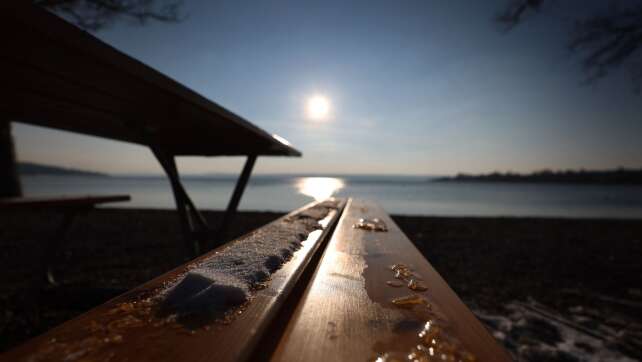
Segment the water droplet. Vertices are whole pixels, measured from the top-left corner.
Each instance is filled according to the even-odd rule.
[[[409,280],[407,287],[412,290],[417,291],[426,291],[428,288],[425,286],[420,282],[419,282],[413,278]]]
[[[405,285],[401,282],[397,281],[388,281],[385,283],[389,286],[397,288],[400,287],[404,286]]]
[[[394,277],[397,279],[404,279],[404,277],[401,272],[402,271],[397,270],[399,271],[396,271]]]
[[[392,303],[396,305],[401,306],[414,305],[423,304],[429,307],[430,309],[430,304],[422,297],[416,294],[412,294],[405,296],[396,298],[392,300]]]
[[[442,330],[444,325],[440,322],[434,320],[430,320],[425,323],[423,328],[418,334],[419,339],[417,344],[406,353],[404,359],[420,362],[441,361],[473,362],[477,360],[474,355],[461,348],[460,342]],[[376,361],[390,361],[385,357],[397,352],[389,352],[382,355],[382,359]]]
[[[427,344],[431,344],[431,343],[439,334],[441,330],[438,326],[436,326],[429,321],[430,322],[427,322],[424,328],[418,335],[422,342]]]
[[[361,218],[358,222],[353,225],[353,228],[367,230],[369,231],[386,232],[388,231],[386,224],[381,220],[377,218],[369,219]]]
[[[387,353],[386,353],[377,357],[377,358],[371,361],[376,362],[402,362],[403,360],[404,359],[397,358]]]
[[[396,264],[391,266],[391,270],[395,273],[394,277],[398,279],[405,279],[410,277],[413,275],[411,269],[406,266],[403,264]]]

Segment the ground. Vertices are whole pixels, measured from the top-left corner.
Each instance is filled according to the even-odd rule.
[[[525,361],[638,360],[642,359],[642,264],[639,259],[642,254],[642,220],[553,219],[535,218],[433,218],[396,216],[395,220],[409,237],[464,301],[507,348],[513,352],[516,359]]]
[[[463,218],[394,216],[396,222],[465,302],[518,360],[642,360],[642,264],[638,261],[642,253],[642,220],[543,219],[539,218]],[[69,242],[57,259],[57,276],[62,286],[46,290],[42,295],[38,324],[33,317],[29,288],[36,280],[40,256],[43,252],[43,241],[52,236],[61,220],[58,213],[0,214],[0,309],[0,351],[5,350],[129,289],[179,265],[184,261],[176,216],[172,211],[100,209],[79,217],[69,237]],[[249,212],[238,214],[228,235],[233,238],[280,217],[280,213]],[[220,212],[206,212],[207,219],[215,225],[221,218]]]

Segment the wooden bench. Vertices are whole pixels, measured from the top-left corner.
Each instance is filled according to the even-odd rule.
[[[105,195],[97,196],[88,195],[84,196],[50,197],[32,197],[10,198],[0,199],[0,212],[11,212],[23,210],[40,210],[47,209],[59,211],[63,213],[63,219],[59,227],[52,235],[47,242],[40,263],[42,277],[34,287],[34,289],[41,289],[46,282],[54,286],[56,283],[53,271],[56,256],[62,247],[78,215],[94,208],[95,206],[108,203],[129,201],[131,199],[129,195]]]
[[[44,360],[231,361],[239,360],[310,361],[369,361],[416,360],[507,361],[511,359],[383,210],[374,203],[351,199],[334,200],[332,204],[311,204],[192,261],[88,312],[0,356],[1,361]],[[282,242],[291,238],[287,231],[299,230],[299,225],[310,225],[311,218],[318,223],[316,230],[300,236],[301,248],[258,287],[253,288],[248,299],[212,319],[203,314],[191,319],[162,312],[168,300],[179,294],[175,303],[202,307],[204,303],[193,303],[194,295],[201,296],[206,292],[180,294],[175,292],[191,275],[213,261],[221,260],[233,250],[267,240]],[[320,209],[326,208],[327,214],[318,214]]]
[[[32,197],[6,198],[0,199],[0,210],[5,210],[9,209],[13,210],[22,208],[27,209],[45,208],[66,209],[73,210],[92,208],[97,205],[107,203],[128,201],[132,198],[128,195],[106,195],[96,196],[87,195],[83,196],[49,197]]]
[[[417,360],[454,360],[501,361],[510,359],[506,353],[386,213],[374,203],[351,199],[312,279],[278,341],[271,360],[333,361],[389,359],[402,360],[411,355]],[[377,228],[379,222],[381,231],[358,228],[361,219],[365,219],[366,227]],[[412,279],[415,289],[408,286]]]
[[[248,121],[139,61],[125,54],[32,2],[19,0],[2,0],[0,4],[0,40],[3,50],[0,60],[0,87],[3,92],[0,98],[0,122],[20,122],[124,142],[134,143],[149,148],[159,163],[169,180],[185,245],[185,255],[190,259],[221,244],[226,238],[226,228],[233,219],[257,158],[263,156],[279,156],[298,157],[302,154],[282,137],[262,130]],[[245,156],[246,160],[228,204],[221,225],[208,224],[182,184],[176,162],[178,156]]]

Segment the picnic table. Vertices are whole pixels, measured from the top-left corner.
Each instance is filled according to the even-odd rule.
[[[77,360],[196,361],[253,361],[260,360],[285,361],[510,361],[510,357],[385,212],[376,203],[355,199],[332,199],[306,206],[148,282],[0,356],[1,361]],[[297,250],[278,267],[263,276],[245,298],[239,299],[239,287],[233,283],[220,282],[243,270],[243,263],[262,263],[260,250],[283,240],[299,243]],[[228,259],[241,249],[247,259]],[[222,307],[218,314],[211,314],[210,305]]]
[[[62,222],[58,228],[46,242],[38,265],[41,267],[41,277],[33,288],[38,291],[41,290],[45,282],[55,286],[57,283],[54,276],[53,269],[56,261],[56,257],[64,245],[68,235],[73,226],[76,219],[79,215],[92,209],[98,205],[109,203],[129,201],[131,199],[129,195],[88,195],[86,196],[46,197],[34,197],[4,198],[0,199],[0,212],[32,211],[37,210],[53,210],[61,212],[63,216]]]
[[[106,44],[95,37],[29,2],[18,0],[0,1],[0,39],[3,49],[0,61],[1,94],[0,99],[0,121],[15,121],[142,145],[149,148],[157,159],[170,181],[183,233],[187,255],[194,256],[224,239],[225,227],[233,218],[258,156],[301,156],[300,152],[295,149],[283,138],[266,132],[239,116],[200,95],[161,73]],[[175,158],[180,156],[243,156],[247,158],[227,207],[224,222],[217,228],[211,227],[199,212],[181,182]]]

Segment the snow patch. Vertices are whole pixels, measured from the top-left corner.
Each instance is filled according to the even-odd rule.
[[[511,353],[516,361],[594,361],[635,362],[616,348],[618,334],[602,323],[596,323],[597,327],[589,330],[547,308],[532,300],[528,303],[512,302],[505,306],[507,313],[503,315],[495,315],[476,310],[474,312],[490,330],[492,335],[502,343]]]
[[[298,213],[276,221],[261,228],[241,239],[230,243],[227,247],[195,265],[191,266],[186,274],[160,294],[160,310],[162,315],[219,317],[229,310],[243,304],[250,298],[251,290],[263,283],[286,262],[290,259],[312,232],[326,227],[330,211],[337,208],[338,201],[327,201],[315,205]]]
[[[166,292],[163,302],[160,310],[183,315],[191,314],[204,315],[215,317],[222,315],[228,309],[242,304],[248,299],[249,293],[248,289],[245,283],[231,276],[215,271],[204,269],[194,269],[185,275],[183,279]]]

